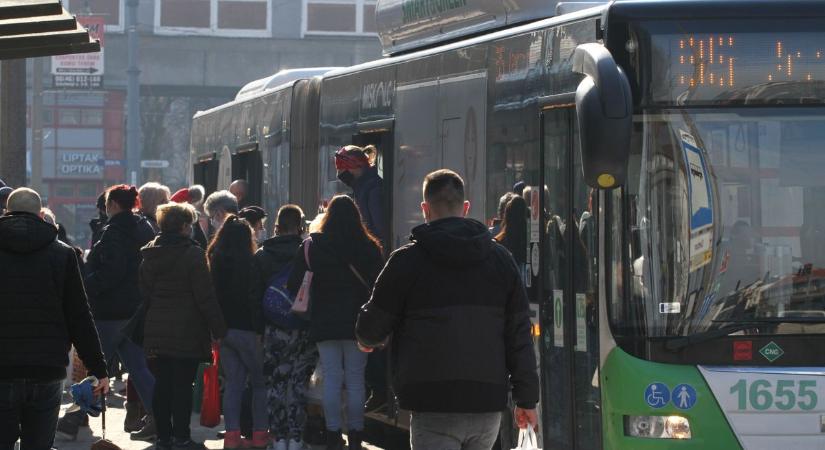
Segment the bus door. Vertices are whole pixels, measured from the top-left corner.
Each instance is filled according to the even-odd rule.
[[[218,186],[219,168],[219,163],[217,159],[217,155],[214,152],[201,155],[198,156],[197,161],[193,166],[193,183],[204,186],[205,194],[206,196],[217,190]]]
[[[352,144],[361,147],[372,145],[377,149],[376,155],[371,155],[371,163],[377,167],[378,174],[383,180],[392,180],[394,144],[394,119],[386,119],[358,124],[358,133],[352,136]],[[383,243],[387,255],[394,249],[387,245],[391,243],[392,205],[392,182],[387,181],[383,182],[383,212],[385,228],[383,236],[377,236]]]
[[[541,155],[541,187],[531,187],[524,193],[531,211],[530,223],[531,261],[540,261],[542,292],[540,310],[541,341],[539,345],[541,382],[542,426],[545,449],[601,449],[601,423],[599,377],[599,347],[597,270],[597,213],[596,196],[586,185],[582,176],[576,114],[570,95],[566,101],[546,106],[540,115]]]
[[[246,204],[239,206],[261,205],[262,195],[262,188],[263,166],[262,156],[257,142],[251,142],[237,146],[235,152],[231,157],[231,176],[232,180],[245,179],[248,183],[248,188],[247,197],[244,202]]]

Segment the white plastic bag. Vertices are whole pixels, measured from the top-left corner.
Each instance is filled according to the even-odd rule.
[[[538,446],[538,441],[537,437],[533,428],[528,426],[528,427],[524,429],[520,429],[519,434],[518,441],[518,447],[511,450],[542,450]]]

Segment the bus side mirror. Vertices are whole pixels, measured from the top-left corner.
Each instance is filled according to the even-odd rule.
[[[623,185],[626,178],[631,139],[633,106],[631,90],[627,77],[604,46],[597,43],[588,43],[577,46],[573,56],[573,71],[585,75],[577,89],[575,98],[580,140],[583,177],[590,187],[602,189],[612,189]]]

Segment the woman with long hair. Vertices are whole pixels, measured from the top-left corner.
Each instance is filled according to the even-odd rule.
[[[527,233],[528,227],[527,221],[529,212],[526,201],[523,197],[517,196],[513,196],[506,205],[500,231],[494,239],[509,250],[520,268],[526,263],[528,239]]]
[[[327,449],[343,450],[341,414],[342,384],[347,386],[347,431],[349,449],[360,450],[364,421],[365,383],[364,379],[367,356],[358,349],[355,337],[355,324],[359,308],[367,302],[374,282],[383,265],[382,249],[379,241],[365,226],[358,208],[350,197],[339,195],[332,199],[320,224],[320,230],[304,241],[295,258],[287,289],[296,294],[308,269],[314,273],[310,289],[311,299],[310,338],[318,347],[324,380],[323,405],[327,431]]]
[[[225,378],[223,406],[226,429],[224,449],[237,449],[244,445],[241,436],[241,407],[243,392],[248,378],[252,387],[253,448],[266,448],[268,444],[268,423],[266,389],[263,368],[263,350],[261,341],[264,328],[260,283],[255,277],[254,255],[257,247],[253,238],[253,232],[248,222],[235,215],[229,215],[208,247],[207,255],[215,291],[229,331],[221,343],[221,364]]]

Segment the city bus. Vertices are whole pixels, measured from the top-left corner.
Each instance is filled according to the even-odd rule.
[[[540,437],[543,449],[825,449],[825,198],[825,72],[825,2],[818,0],[626,0],[596,6],[532,1],[475,1],[380,0],[375,11],[386,58],[323,74],[318,80],[317,132],[316,165],[297,174],[315,183],[290,199],[317,209],[335,194],[349,191],[336,177],[332,155],[342,144],[374,144],[378,150],[375,161],[384,180],[389,247],[406,244],[410,229],[420,222],[421,181],[427,172],[446,166],[465,178],[471,217],[488,222],[497,215],[499,197],[517,187],[530,207],[525,260],[519,262],[535,318],[534,333],[541,386]],[[513,448],[511,428],[505,423],[500,448]],[[403,416],[387,414],[382,421],[404,428]]]

